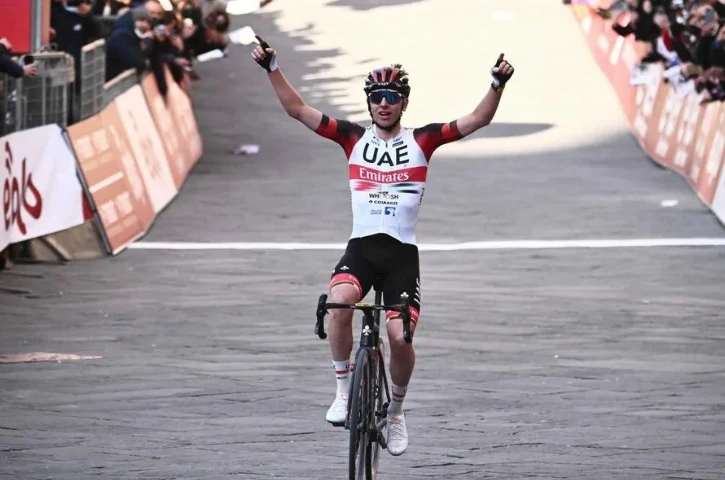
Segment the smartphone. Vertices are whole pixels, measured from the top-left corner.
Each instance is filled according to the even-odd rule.
[[[711,24],[715,19],[715,11],[712,9],[707,9],[705,12],[705,16],[704,16],[706,24]]]

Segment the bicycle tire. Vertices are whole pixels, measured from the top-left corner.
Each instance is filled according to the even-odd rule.
[[[380,425],[381,428],[375,431],[385,438],[387,429],[386,426],[387,412],[387,408],[390,402],[390,395],[385,367],[385,350],[382,338],[379,343],[375,365],[377,371],[375,376],[374,397],[371,403],[374,409],[373,422],[376,425]],[[369,454],[370,458],[369,462],[371,466],[369,475],[366,480],[376,480],[382,446],[379,442],[377,438],[371,440],[370,450]]]
[[[349,480],[361,480],[370,476],[370,469],[369,412],[370,406],[369,397],[371,376],[370,372],[371,366],[370,352],[362,347],[357,353],[350,399],[349,416],[349,429],[350,433],[349,446]]]

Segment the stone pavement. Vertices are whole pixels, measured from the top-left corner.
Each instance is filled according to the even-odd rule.
[[[102,359],[0,365],[0,479],[346,479],[347,436],[323,422],[335,386],[326,343],[313,336],[314,306],[341,251],[174,251],[128,250],[115,258],[62,265],[20,265],[0,275],[0,286],[19,293],[0,293],[0,356],[33,352],[73,353]],[[725,479],[725,305],[721,285],[725,251],[722,247],[643,248],[421,252],[423,312],[416,338],[417,366],[406,405],[411,442],[404,457],[381,457],[381,479]],[[375,61],[393,61],[377,49],[394,20],[403,42],[400,55],[417,68],[409,122],[438,121],[469,107],[486,85],[487,58],[495,58],[502,43],[515,54],[518,77],[505,98],[497,124],[458,145],[444,146],[434,159],[419,229],[420,243],[478,240],[676,237],[723,237],[723,230],[678,177],[647,162],[628,135],[613,96],[591,60],[567,11],[559,3],[528,0],[515,3],[459,1],[467,15],[451,15],[451,1],[275,1],[260,14],[236,19],[236,26],[250,24],[280,50],[280,64],[310,102],[333,115],[361,119],[360,76]],[[273,241],[343,242],[349,233],[349,203],[340,147],[315,137],[283,114],[263,76],[241,46],[225,61],[201,65],[195,96],[207,151],[176,201],[164,212],[145,241]],[[260,155],[239,158],[227,152],[247,141],[261,145]],[[545,41],[532,45],[530,35],[546,36],[551,61],[542,62]],[[445,41],[456,36],[462,51],[446,56]],[[456,78],[447,79],[458,56],[468,60]],[[664,199],[678,199],[676,208],[660,208]],[[487,51],[479,58],[469,58],[478,44]],[[570,85],[558,74],[569,64]],[[461,28],[475,36],[461,42]],[[423,77],[439,72],[438,83]],[[424,28],[436,28],[435,39]]]

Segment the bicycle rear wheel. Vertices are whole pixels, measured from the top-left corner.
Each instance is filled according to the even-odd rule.
[[[370,419],[373,414],[370,396],[372,376],[370,352],[366,349],[361,349],[357,352],[353,380],[352,391],[350,396],[349,419],[350,440],[349,445],[349,480],[361,480],[371,477],[370,453],[371,449],[370,438]]]

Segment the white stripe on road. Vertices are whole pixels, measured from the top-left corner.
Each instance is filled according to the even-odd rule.
[[[663,238],[629,239],[575,240],[521,240],[483,241],[452,243],[425,243],[417,245],[421,251],[495,250],[567,249],[583,248],[588,249],[619,248],[648,247],[692,247],[725,246],[725,238]],[[233,242],[218,243],[210,242],[152,242],[140,241],[129,245],[128,249],[145,250],[345,250],[346,243],[329,243]]]

